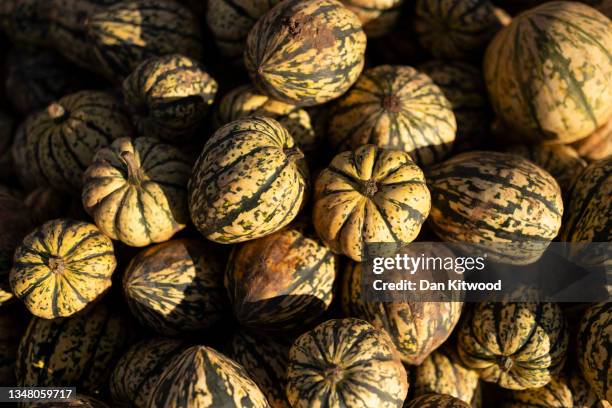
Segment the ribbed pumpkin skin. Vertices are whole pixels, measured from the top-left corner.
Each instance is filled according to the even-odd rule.
[[[496,253],[490,252],[490,260],[515,264],[527,264],[537,260],[560,230],[563,207],[560,188],[552,176],[529,161],[519,156],[503,153],[484,151],[475,151],[460,154],[430,169],[427,175],[428,185],[431,191],[432,208],[429,220],[433,231],[442,239],[449,242],[462,242],[489,245],[499,243],[505,244]]]
[[[582,319],[578,335],[578,342],[577,346],[578,356],[578,364],[586,380],[599,398],[612,402],[612,369],[609,364],[612,347],[612,302],[595,304],[589,307]]]
[[[418,165],[428,165],[444,159],[450,151],[455,138],[456,122],[451,105],[439,87],[427,76],[408,66],[399,66],[383,65],[364,71],[353,88],[346,93],[336,104],[328,124],[328,134],[333,145],[342,150],[355,149],[366,144],[374,144],[382,148],[407,151]]]
[[[78,394],[70,400],[69,405],[65,402],[57,401],[59,402],[36,402],[28,403],[27,408],[66,408],[67,406],[71,408],[108,408],[107,404],[96,399],[82,394]]]
[[[154,138],[140,137],[135,139],[121,138],[116,140],[107,148],[99,150],[84,175],[82,198],[84,208],[91,215],[102,232],[113,239],[117,239],[128,245],[138,247],[168,240],[177,232],[184,228],[188,220],[186,187],[191,167],[187,158],[175,147],[165,144]]]
[[[486,83],[494,110],[507,124],[521,133],[527,139],[545,142],[570,143],[585,137],[607,121],[612,115],[612,58],[609,52],[612,47],[612,24],[609,19],[590,7],[576,2],[552,1],[530,10],[515,18],[511,24],[500,31],[490,44],[485,54],[484,71]]]
[[[282,0],[208,0],[207,5],[206,20],[208,27],[212,33],[217,46],[221,53],[225,56],[231,59],[239,59],[243,54],[248,33],[260,17],[264,15],[269,9],[280,2]]]
[[[413,365],[419,365],[426,359],[429,354],[447,340],[460,318],[462,307],[462,302],[372,302],[363,300],[362,285],[362,268],[360,263],[350,262],[344,272],[341,292],[342,300],[342,307],[346,315],[353,316],[368,321],[378,329],[387,331],[397,350],[403,362]]]
[[[312,126],[309,113],[305,110],[292,105],[272,99],[265,95],[258,93],[251,85],[245,85],[232,90],[225,95],[220,102],[214,116],[214,124],[217,128],[225,124],[241,118],[257,116],[263,116],[275,119],[286,129],[293,138],[300,149],[306,154],[311,153],[318,148],[319,141]]]
[[[13,267],[10,276],[10,283],[15,296],[22,300],[30,312],[36,316],[47,319],[70,316],[81,310],[103,293],[111,286],[111,277],[116,265],[112,241],[101,233],[93,224],[66,219],[56,219],[46,223],[29,234],[15,252]]]
[[[408,402],[403,406],[406,408],[469,408],[470,406],[466,403],[460,400],[449,395],[439,394],[428,394],[419,397]]]
[[[379,37],[389,33],[395,25],[399,16],[404,0],[341,0],[346,7],[357,15],[362,23],[365,32],[369,38]]]
[[[111,375],[109,382],[110,393],[114,402],[121,406],[132,406],[138,408],[146,408],[151,390],[170,361],[187,348],[184,341],[161,338],[152,338],[134,344],[118,361]]]
[[[197,17],[186,7],[175,1],[165,0],[127,0],[106,8],[92,16],[86,23],[86,30],[92,44],[95,61],[109,79],[121,80],[143,61],[152,57],[175,53],[198,59],[202,56],[202,41]]]
[[[224,355],[207,346],[195,346],[186,350],[171,360],[169,364],[154,387],[148,403],[149,408],[171,408],[194,407],[198,408],[219,407],[239,407],[268,408],[269,404],[260,389],[249,377],[244,368]]]
[[[13,149],[14,160],[24,178],[23,182],[27,184],[49,185],[59,190],[78,191],[82,186],[83,173],[91,162],[96,151],[110,144],[115,138],[131,134],[131,127],[128,117],[120,111],[119,102],[110,94],[100,91],[82,91],[64,97],[50,105],[45,109],[28,117],[16,134]]]
[[[172,335],[206,328],[217,322],[229,308],[223,285],[223,266],[219,257],[201,242],[189,239],[180,239],[170,241],[150,247],[139,253],[130,263],[125,272],[123,279],[123,289],[129,306],[133,313],[143,325],[150,327],[162,334]]]
[[[49,320],[34,318],[30,323],[27,330],[20,343],[17,360],[16,372],[18,386],[70,386],[92,394],[98,394],[105,385],[110,373],[110,369],[126,347],[129,338],[126,323],[121,316],[110,311],[108,307],[102,303],[87,311],[69,318]]]
[[[364,321],[350,318],[344,319],[329,320],[299,337],[290,349],[287,379],[287,396],[293,408],[320,407],[338,408],[343,407],[363,408],[368,407],[392,408],[401,407],[406,396],[408,388],[405,370],[387,336]]]
[[[206,238],[221,243],[237,243],[265,236],[285,226],[294,219],[301,208],[309,181],[308,171],[301,152],[288,132],[275,120],[262,117],[239,119],[218,129],[205,145],[194,167],[189,183],[189,209],[193,223]]]
[[[331,303],[333,286],[337,265],[337,259],[331,251],[316,240],[309,238],[296,229],[284,229],[268,236],[242,244],[232,253],[225,275],[225,285],[236,317],[242,325],[258,329],[283,331],[302,327],[316,319],[325,312]]]
[[[313,219],[315,228],[319,236],[334,252],[343,254],[357,261],[362,261],[365,244],[382,242],[397,243],[401,242],[408,243],[415,239],[430,210],[430,198],[422,171],[414,164],[407,153],[401,151],[380,149],[373,145],[366,145],[354,151],[349,151],[338,154],[327,168],[322,171],[316,180]]]
[[[592,161],[604,159],[612,155],[612,118],[607,122],[587,137],[576,142],[571,145],[578,153],[581,156],[588,161]]]
[[[177,141],[192,135],[204,118],[214,99],[218,86],[216,81],[193,59],[175,54],[146,60],[138,66],[123,82],[123,94],[139,134],[156,137],[170,141]]]
[[[476,370],[484,381],[496,383],[503,388],[515,390],[541,387],[547,384],[553,376],[558,374],[565,360],[568,344],[568,334],[565,319],[558,304],[550,303],[497,303],[485,302],[477,305],[468,319],[464,319],[458,334],[458,353],[463,363],[469,368]]]
[[[275,99],[300,106],[310,106],[324,103],[341,95],[349,89],[357,79],[363,68],[366,36],[356,15],[349,11],[338,0],[284,0],[266,13],[255,25],[248,35],[245,53],[245,64],[251,78],[260,91]]]

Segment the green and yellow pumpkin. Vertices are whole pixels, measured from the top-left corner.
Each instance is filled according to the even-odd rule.
[[[484,151],[475,151],[460,154],[430,169],[427,180],[431,192],[432,208],[429,221],[433,231],[444,241],[489,245],[489,251],[494,244],[498,246],[490,254],[491,261],[515,264],[528,264],[538,260],[559,231],[563,212],[563,203],[559,186],[552,176],[531,162],[519,156],[503,153]]]
[[[362,23],[365,32],[369,38],[379,37],[389,33],[394,27],[400,15],[404,0],[341,0],[346,7],[357,15]]]
[[[116,265],[112,241],[98,230],[95,225],[83,222],[66,219],[55,219],[44,224],[29,234],[15,252],[13,267],[10,274],[10,283],[15,296],[23,301],[30,312],[36,316],[47,319],[70,316],[83,309],[107,290],[111,285],[111,277]]]
[[[426,75],[417,71],[413,67],[383,65],[364,71],[356,83],[334,106],[327,128],[328,135],[333,145],[342,150],[355,149],[366,144],[373,144],[386,149],[396,149],[408,152],[418,165],[428,165],[443,159],[448,155],[455,139],[456,122],[451,105],[440,88]]]
[[[189,8],[176,1],[166,0],[126,0],[114,5],[107,7],[91,16],[86,23],[86,31],[93,48],[94,61],[108,78],[118,81],[126,76],[142,62],[148,58],[170,54],[181,54],[198,60],[202,55],[202,41],[198,19]]]
[[[341,153],[336,156],[328,167],[321,172],[316,181],[313,216],[314,226],[319,236],[334,252],[343,254],[357,261],[362,261],[368,243],[408,243],[415,239],[430,210],[430,197],[423,173],[406,152],[395,150],[385,150],[372,145],[366,145],[355,150]]]
[[[516,135],[531,141],[562,143],[572,143],[587,136],[608,121],[612,115],[612,24],[608,18],[589,6],[575,2],[551,1],[530,10],[516,17],[511,24],[498,32],[486,51],[484,62],[484,74],[493,109],[509,127],[516,129]]]
[[[308,171],[302,153],[289,133],[275,120],[263,117],[238,119],[218,129],[205,145],[194,167],[189,183],[189,208],[192,221],[203,236],[220,243],[237,243],[269,235],[290,223],[302,207],[309,182]]]
[[[461,400],[452,396],[443,394],[434,394],[427,394],[416,398],[410,401],[408,401],[404,404],[404,408],[471,408],[468,404]]]
[[[11,308],[4,308],[0,310],[0,386],[15,386],[16,382],[15,377],[15,364],[19,341],[28,322],[20,312]]]
[[[225,284],[236,318],[242,325],[256,329],[280,331],[297,329],[315,320],[325,312],[332,302],[333,287],[337,266],[337,260],[334,254],[317,240],[309,238],[297,229],[287,228],[262,238],[244,243],[232,252],[225,275]]]
[[[134,315],[142,324],[151,328],[162,334],[171,335],[207,328],[220,320],[229,309],[228,303],[223,285],[223,264],[216,253],[201,242],[191,239],[179,239],[168,241],[145,249],[132,259],[123,276],[123,290],[128,304]]]
[[[175,147],[165,144],[154,138],[140,137],[135,139],[119,138],[108,147],[99,150],[84,175],[82,197],[83,205],[103,233],[113,239],[119,240],[128,245],[139,247],[168,240],[177,232],[184,228],[188,222],[187,199],[187,183],[191,167],[187,158]]]
[[[366,38],[358,18],[337,0],[284,0],[271,9],[258,21],[248,35],[245,52],[245,64],[251,78],[259,91],[275,99],[300,106],[310,106],[324,103],[341,95],[349,89],[357,79],[363,69]]]
[[[178,141],[192,135],[205,117],[217,91],[217,83],[200,65],[197,61],[181,55],[173,54],[149,59],[138,66],[123,82],[123,93],[127,107],[131,111],[133,120],[139,133],[143,135],[155,137],[170,141]]]
[[[560,371],[565,361],[569,338],[565,319],[559,305],[552,303],[501,303],[485,302],[477,304],[470,315],[463,321],[458,334],[458,352],[462,361],[468,368],[476,370],[484,381],[496,383],[503,388],[514,390],[542,387],[551,381]]]
[[[268,408],[269,405],[265,397],[254,381],[250,379],[244,368],[226,356],[206,346],[192,346],[171,360],[154,387],[148,403],[148,408],[171,408],[194,407],[202,408],[225,407],[237,407]]]
[[[611,119],[587,137],[576,142],[570,145],[578,152],[578,154],[588,161],[602,160],[612,155],[612,117]]]
[[[187,348],[183,341],[163,338],[153,338],[141,341],[135,344],[120,358],[112,372],[109,382],[110,393],[114,403],[120,406],[130,406],[138,408],[146,408],[151,391],[171,360]]]

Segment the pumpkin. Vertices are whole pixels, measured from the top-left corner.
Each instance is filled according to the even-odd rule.
[[[350,148],[355,149],[366,144],[375,144],[382,148],[404,150],[420,165],[428,165],[441,160],[449,153],[455,138],[456,122],[451,105],[439,87],[427,76],[408,66],[395,66],[383,65],[365,71],[352,89],[347,92],[335,105],[327,129],[332,144],[342,149]]]
[[[285,392],[287,366],[289,362],[289,352],[291,345],[291,340],[284,337],[270,337],[254,333],[241,329],[236,332],[231,338],[228,349],[228,356],[244,367],[247,372],[264,394],[272,408],[290,408]]]
[[[105,8],[91,16],[86,23],[86,31],[93,48],[94,63],[98,64],[107,77],[114,80],[121,80],[145,60],[152,57],[175,53],[198,59],[202,54],[201,35],[197,17],[185,6],[175,1],[167,0],[127,0]]]
[[[57,387],[64,386],[75,387],[81,392],[98,395],[106,384],[112,366],[120,356],[130,339],[126,322],[121,315],[115,313],[103,302],[84,312],[68,318],[50,320],[35,318],[31,321],[20,343],[17,356],[16,373],[18,386],[26,387]]]
[[[341,0],[344,5],[358,16],[363,25],[363,29],[369,38],[379,37],[389,33],[395,25],[400,15],[401,8],[405,0]]]
[[[319,141],[311,122],[311,117],[307,111],[296,106],[275,100],[257,92],[252,86],[246,85],[231,90],[223,97],[216,110],[214,117],[214,124],[216,128],[235,120],[247,117],[262,116],[273,118],[286,128],[300,149],[306,154],[314,152],[318,147]]]
[[[110,146],[99,150],[84,175],[82,199],[86,211],[91,215],[102,232],[111,238],[119,240],[128,245],[138,247],[168,240],[177,232],[184,228],[188,219],[186,196],[186,186],[190,171],[189,160],[176,148],[165,144],[154,138],[140,137],[135,139],[123,138],[116,139]]]
[[[15,361],[18,347],[21,336],[24,330],[24,320],[22,315],[15,310],[7,310],[7,308],[0,309],[0,386],[15,386]]]
[[[277,330],[291,330],[302,327],[321,316],[331,304],[333,284],[337,267],[337,261],[333,253],[319,242],[305,235],[297,229],[289,228],[243,244],[232,253],[225,275],[225,284],[236,318],[242,325],[258,329]]]
[[[405,408],[469,408],[470,406],[463,401],[457,398],[453,397],[449,395],[439,394],[428,394],[421,396],[414,399],[404,405]]]
[[[394,150],[384,150],[372,145],[367,145],[354,150],[338,154],[327,168],[322,171],[316,181],[313,216],[314,226],[319,236],[334,252],[343,254],[357,261],[361,261],[369,243],[408,243],[415,239],[430,211],[430,195],[425,183],[423,172],[414,164],[406,152]]]
[[[612,25],[609,19],[594,9],[576,2],[551,1],[517,16],[511,24],[499,31],[487,48],[484,61],[484,75],[493,108],[502,120],[524,138],[531,141],[569,143],[582,139],[609,120],[612,115],[612,66],[609,51],[612,47]]]
[[[131,110],[133,119],[139,134],[156,137],[170,141],[175,141],[192,135],[204,118],[214,99],[217,89],[217,83],[197,62],[187,57],[175,54],[148,59],[137,67],[123,82],[123,93],[127,106]]]
[[[293,408],[298,408],[318,406],[331,408],[348,407],[360,408],[365,407],[401,407],[407,393],[408,385],[405,370],[386,334],[378,330],[363,320],[349,318],[343,319],[328,320],[298,338],[290,349],[287,377],[287,397]]]
[[[477,304],[468,318],[463,321],[458,334],[458,353],[463,363],[469,368],[476,370],[484,381],[496,383],[503,388],[515,390],[541,387],[550,382],[551,378],[558,374],[565,361],[569,338],[565,319],[559,305],[554,303],[501,303],[486,302]]]
[[[302,153],[287,130],[273,119],[261,117],[238,119],[218,129],[206,143],[194,167],[189,183],[189,209],[193,223],[206,238],[221,243],[236,243],[258,238],[279,230],[293,220],[302,206],[308,184],[308,172]]]
[[[502,244],[488,254],[491,261],[521,265],[536,262],[560,230],[563,207],[560,188],[552,176],[531,162],[519,156],[503,153],[483,151],[474,151],[460,154],[430,169],[427,175],[432,199],[432,208],[429,221],[433,231],[444,241],[468,243],[491,248],[491,244]]]
[[[51,1],[39,0],[3,0],[0,6],[0,26],[12,42],[27,46],[46,46],[50,45],[48,36],[49,26],[49,15],[53,4]]]
[[[148,405],[149,408],[159,408],[198,407],[202,408],[215,407],[242,407],[265,408],[270,407],[265,397],[254,381],[249,378],[244,368],[224,355],[206,346],[193,346],[176,356],[162,373],[151,394]]]
[[[588,161],[592,161],[604,159],[612,155],[612,119],[611,119],[587,137],[576,142],[571,145],[578,153],[581,156]]]
[[[71,408],[108,408],[108,405],[105,403],[92,397],[87,396],[82,394],[78,394],[70,399],[69,405],[66,406],[67,402],[61,401],[50,401],[52,402],[44,401],[40,401],[32,402],[27,405],[28,408],[64,408],[68,406]]]
[[[14,123],[13,118],[2,110],[0,110],[0,180],[7,181],[13,179],[14,168],[14,164],[12,161],[11,148],[13,140],[13,127]]]
[[[578,364],[583,374],[585,379],[598,397],[603,400],[612,401],[612,369],[609,364],[610,360],[610,353],[612,349],[612,302],[594,304],[589,307],[582,318],[578,336],[577,352],[578,356]]]
[[[272,7],[282,0],[208,0],[207,4],[206,21],[209,29],[212,33],[215,42],[221,54],[230,59],[235,60],[242,56],[244,51],[247,35],[258,19],[262,16]]]
[[[245,64],[251,78],[259,90],[274,99],[300,106],[310,106],[323,103],[340,96],[349,89],[357,79],[363,68],[366,37],[358,17],[336,0],[285,0],[275,6],[259,19],[248,35],[245,52]]]
[[[153,338],[135,343],[120,359],[112,372],[109,382],[110,393],[114,402],[121,406],[132,406],[138,408],[146,408],[150,393],[163,371],[174,357],[187,348],[184,341],[161,338]]]
[[[207,328],[220,320],[228,309],[228,304],[223,285],[223,265],[217,254],[201,242],[191,239],[178,239],[169,241],[147,248],[134,257],[128,266],[123,277],[123,289],[129,306],[133,313],[143,325],[150,327],[160,333],[171,335]]]
[[[17,131],[13,148],[13,157],[25,184],[48,185],[62,191],[76,191],[82,187],[83,172],[91,162],[95,152],[109,144],[114,138],[132,133],[128,117],[120,110],[118,101],[110,94],[100,91],[82,91],[64,97],[51,104],[45,109],[28,117],[25,122]]]
[[[10,283],[15,296],[22,300],[30,312],[36,316],[47,319],[70,316],[84,308],[108,289],[111,285],[111,277],[116,265],[112,242],[93,225],[88,223],[65,219],[57,219],[47,222],[27,235],[15,252],[13,268],[10,274]]]
[[[462,307],[462,302],[424,302],[418,301],[374,302],[365,298],[363,276],[365,272],[361,263],[350,262],[345,269],[342,283],[341,294],[342,307],[346,315],[364,319],[379,329],[387,331],[403,362],[414,365],[420,365],[427,358],[429,354],[447,340],[460,318]]]

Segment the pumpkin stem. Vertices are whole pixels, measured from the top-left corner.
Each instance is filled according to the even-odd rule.
[[[47,109],[47,111],[51,119],[53,119],[55,123],[60,123],[64,121],[68,118],[68,113],[64,107],[60,104],[57,102],[53,102]]]
[[[397,96],[393,95],[388,95],[390,96],[385,96],[382,101],[382,107],[386,110],[393,113],[397,113],[401,111],[401,104],[400,100]]]
[[[504,372],[509,372],[512,368],[514,364],[512,358],[510,357],[504,357],[502,363]]]
[[[370,179],[370,180],[365,181],[362,186],[362,194],[367,195],[365,196],[371,197],[375,195],[377,193],[378,189],[377,184],[375,180]]]
[[[334,365],[326,369],[324,375],[327,380],[333,384],[335,384],[341,381],[343,377],[343,370],[339,367],[336,365]]]
[[[291,147],[293,148],[285,149],[284,151],[288,161],[292,162],[300,160],[305,157],[304,156],[304,155],[298,147]]]
[[[55,274],[61,274],[64,272],[65,266],[63,259],[59,257],[51,256],[48,261],[48,266],[52,273]]]
[[[127,166],[128,174],[128,181],[133,184],[139,184],[141,180],[141,171],[139,167],[136,163],[135,155],[132,152],[126,151],[121,152],[121,156]]]

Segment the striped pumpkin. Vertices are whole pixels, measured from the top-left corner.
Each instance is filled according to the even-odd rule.
[[[223,284],[223,265],[217,254],[201,242],[190,239],[177,239],[147,248],[132,259],[123,276],[123,290],[131,311],[142,324],[151,328],[162,334],[171,335],[207,328],[220,320],[228,309],[228,304]]]
[[[76,394],[78,395],[72,397],[69,403],[63,401],[47,402],[48,401],[42,402],[43,401],[29,403],[27,406],[29,408],[66,408],[67,406],[71,408],[108,408],[107,404],[101,401],[89,396],[81,394]]]
[[[345,314],[366,320],[379,329],[387,332],[394,344],[403,362],[413,365],[421,365],[430,353],[446,341],[459,321],[463,303],[457,302],[380,302],[366,301],[362,277],[365,273],[360,263],[350,262],[344,272],[341,292],[343,309]]]
[[[138,247],[168,240],[177,232],[184,228],[188,220],[186,186],[190,171],[189,161],[177,148],[162,143],[154,138],[140,137],[135,139],[121,138],[116,140],[107,148],[100,149],[96,154],[91,165],[87,169],[83,178],[82,200],[86,211],[91,215],[102,232],[113,239],[119,240],[128,245]]]
[[[368,243],[408,243],[415,239],[429,213],[431,203],[423,173],[412,161],[407,153],[395,150],[384,150],[372,145],[366,145],[355,150],[338,154],[327,168],[322,171],[316,181],[313,220],[316,231],[324,243],[337,253],[341,253],[357,261],[362,261]]]
[[[202,56],[202,41],[197,17],[185,6],[175,1],[167,0],[127,0],[106,8],[92,15],[86,22],[86,31],[93,48],[94,61],[108,78],[119,81],[124,78],[143,61],[152,57],[175,53],[198,59]]]
[[[340,96],[349,89],[357,79],[363,68],[366,37],[358,17],[348,10],[338,0],[284,0],[266,13],[255,25],[248,35],[245,53],[245,64],[251,78],[260,91],[275,99],[300,106],[310,106],[323,103]]]
[[[3,308],[0,312],[0,386],[14,386],[16,382],[15,379],[15,362],[20,339],[25,327],[23,316],[18,310]]]
[[[82,186],[83,172],[91,162],[95,152],[111,143],[114,138],[132,133],[128,117],[119,109],[119,103],[113,95],[100,91],[82,91],[64,97],[50,105],[45,109],[28,117],[16,134],[13,149],[13,157],[25,184],[48,185],[59,190],[78,191]]]
[[[254,381],[250,379],[244,368],[224,355],[207,346],[194,346],[186,350],[172,359],[153,389],[148,404],[148,408],[171,408],[196,407],[200,408],[217,407],[240,407],[265,408],[270,407],[265,397]]]
[[[276,336],[270,337],[246,331],[241,329],[234,334],[229,342],[228,356],[244,367],[247,372],[264,394],[272,408],[291,408],[285,393],[286,375],[289,359],[289,352],[292,342],[288,338]]]
[[[608,18],[588,6],[576,2],[552,1],[528,11],[515,18],[511,24],[500,31],[490,44],[485,54],[484,71],[486,83],[494,110],[507,125],[514,129],[526,139],[544,142],[571,143],[587,136],[612,117],[612,55],[612,24]]]
[[[221,243],[237,243],[265,236],[287,225],[296,216],[303,204],[308,183],[308,171],[301,152],[288,132],[275,120],[262,117],[239,119],[218,129],[207,142],[194,167],[189,183],[189,209],[193,223],[206,238]]]
[[[35,318],[31,321],[20,343],[17,356],[16,373],[18,386],[27,386],[54,387],[65,386],[76,387],[79,392],[85,392],[97,396],[106,385],[111,368],[124,350],[130,338],[126,322],[122,316],[111,311],[106,304],[101,303],[87,311],[68,318],[50,320]]]
[[[177,141],[192,135],[205,117],[208,110],[214,99],[217,89],[217,82],[193,59],[175,54],[148,59],[137,67],[123,82],[123,94],[139,134],[159,138],[170,141]]]
[[[541,387],[549,383],[554,376],[558,374],[565,361],[569,338],[565,319],[559,305],[552,303],[500,303],[486,302],[477,304],[470,316],[462,322],[458,335],[458,352],[462,361],[467,367],[478,371],[481,379],[488,382],[493,382],[506,389],[517,390]]]
[[[358,319],[337,319],[327,321],[299,337],[290,349],[287,379],[287,397],[293,408],[319,407],[338,408],[342,407],[363,408],[369,407],[388,408],[401,408],[407,393],[408,385],[404,368],[387,336],[366,322]]]
[[[139,408],[147,408],[148,399],[154,386],[172,358],[184,351],[187,347],[183,341],[161,338],[153,338],[135,343],[120,359],[112,372],[109,382],[110,393],[114,403],[120,406],[127,406]]]
[[[117,264],[111,240],[105,236],[93,224],[65,219],[56,219],[46,223],[29,234],[15,252],[13,268],[10,274],[10,283],[15,296],[23,301],[30,312],[36,316],[47,319],[70,316],[83,309],[102,294],[111,286],[111,276]]]
[[[428,394],[416,398],[408,402],[403,406],[406,408],[469,408],[470,406],[466,403],[456,398],[449,395],[439,394]]]
[[[588,161],[592,161],[604,159],[612,155],[612,119],[611,119],[587,137],[576,142],[571,145],[578,153],[582,157]]]
[[[232,90],[225,95],[220,102],[214,116],[214,126],[217,128],[232,121],[247,117],[262,116],[273,118],[286,128],[299,148],[307,155],[317,150],[319,141],[311,122],[311,117],[307,111],[296,106],[275,100],[257,92],[252,86],[246,85]]]
[[[327,131],[332,143],[340,149],[355,149],[366,144],[374,144],[382,148],[404,150],[420,165],[428,165],[441,160],[449,153],[455,139],[456,122],[451,105],[440,88],[427,76],[408,66],[397,66],[383,65],[364,71],[353,88],[346,93],[335,105],[328,123]]]
[[[432,168],[428,175],[428,184],[431,191],[432,208],[429,220],[433,230],[443,241],[483,244],[489,252],[492,261],[516,264],[527,264],[537,261],[560,229],[563,207],[560,188],[554,178],[545,171],[520,156],[495,152],[475,151],[460,154]],[[492,244],[503,244],[493,249]]]
[[[369,38],[379,37],[389,33],[394,27],[400,15],[401,8],[405,0],[341,0],[346,7],[357,15],[362,23],[365,32]]]
[[[298,230],[290,228],[282,230],[262,238],[244,243],[232,253],[225,275],[225,286],[238,321],[245,326],[265,330],[293,330],[308,324],[323,314],[331,304],[333,285],[338,262],[332,252],[315,239],[310,239]]]
[[[578,364],[583,374],[585,379],[598,397],[605,400],[612,402],[612,368],[610,365],[610,355],[612,348],[612,302],[594,304],[588,308],[582,319],[578,335],[577,351],[578,357]]]

